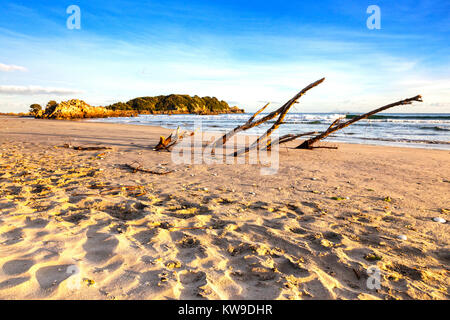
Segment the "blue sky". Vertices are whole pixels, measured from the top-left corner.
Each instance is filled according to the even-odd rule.
[[[45,104],[52,99],[59,101],[78,97],[93,105],[104,105],[141,96],[176,93],[214,96],[252,112],[269,100],[275,107],[284,102],[306,85],[325,76],[326,81],[303,98],[295,108],[296,112],[361,112],[417,94],[422,94],[426,102],[412,106],[395,108],[394,112],[450,112],[450,1],[386,1],[382,0],[360,1],[337,0],[329,1],[213,1],[151,1],[142,3],[135,1],[49,1],[2,1],[0,8],[0,111],[26,111],[31,103]],[[66,8],[75,4],[81,9],[81,30],[68,30]],[[378,5],[381,11],[381,29],[368,30],[366,22],[370,15],[366,11],[369,5]]]

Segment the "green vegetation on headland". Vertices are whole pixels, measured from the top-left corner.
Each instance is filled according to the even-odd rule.
[[[233,113],[242,113],[245,111],[236,107],[230,107],[224,100],[220,101],[215,97],[204,97],[172,94],[166,96],[162,95],[153,97],[141,97],[130,100],[127,103],[119,102],[106,107],[107,109],[116,110],[134,110],[139,112],[137,113],[161,114],[210,114]]]
[[[176,95],[172,94],[167,96],[147,97],[142,97],[133,99],[125,103],[120,102],[104,107],[93,107],[81,100],[74,99],[58,103],[55,101],[49,101],[44,111],[39,104],[32,104],[28,113],[36,118],[53,119],[70,119],[93,118],[116,117],[132,117],[141,114],[202,114],[207,115],[211,114],[234,113],[242,113],[245,111],[236,107],[231,107],[224,101],[220,101],[214,97],[205,97],[201,98],[197,96],[192,97],[187,95]]]

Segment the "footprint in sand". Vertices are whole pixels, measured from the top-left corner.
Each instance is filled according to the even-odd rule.
[[[36,275],[35,275],[41,289],[46,291],[50,293],[57,289],[61,283],[72,275],[73,273],[67,272],[68,268],[72,265],[55,265],[53,266],[43,267],[36,271]]]
[[[78,203],[87,198],[89,197],[86,195],[71,195],[69,198],[68,202],[74,204]]]
[[[183,261],[186,263],[190,263],[197,259],[202,259],[207,257],[206,251],[207,251],[205,247],[201,244],[200,240],[190,236],[185,235],[179,240],[173,238],[177,246],[180,250],[177,254],[176,258]]]
[[[8,209],[12,209],[17,207],[17,204],[13,201],[0,201],[0,209],[3,210]]]
[[[29,277],[18,277],[16,278],[12,278],[4,281],[0,283],[0,290],[8,289],[19,285],[23,283],[28,281],[31,278]]]
[[[107,272],[113,272],[117,270],[123,265],[124,261],[119,259],[118,261],[112,262],[105,266],[100,268],[96,268],[94,269],[94,273],[101,273],[106,271]]]
[[[83,248],[86,252],[85,258],[91,262],[98,263],[102,263],[107,261],[111,259],[114,255],[114,251],[117,246],[119,241],[114,237],[109,234],[105,233],[97,232],[105,226],[105,222],[101,222],[96,225],[90,226],[86,232],[87,240],[84,244]]]
[[[2,268],[3,272],[8,275],[18,275],[26,272],[34,265],[34,261],[33,260],[25,259],[20,259],[16,260],[12,260],[5,263]]]
[[[326,240],[330,241],[335,244],[339,244],[342,243],[343,237],[342,235],[335,232],[329,231],[324,233],[323,232],[323,236]]]
[[[151,229],[142,231],[137,233],[133,235],[133,238],[137,240],[143,246],[148,249],[151,249],[156,252],[158,251],[154,248],[154,244],[157,239],[158,239],[158,235],[160,234],[161,230],[160,228],[153,228]]]
[[[181,293],[179,299],[191,299],[196,298],[203,297],[204,290],[200,288],[207,285],[206,273],[202,271],[189,271],[185,270],[181,272],[180,271],[179,276],[180,282],[182,285]]]
[[[299,288],[302,293],[303,293],[303,297],[307,298],[310,297],[310,298],[319,297],[322,299],[328,300],[335,299],[335,294],[325,285],[318,279],[314,279],[314,280],[300,284]]]
[[[448,249],[443,248],[445,249],[440,249],[435,251],[434,253],[439,260],[443,263],[447,265],[450,265],[450,249],[446,248]]]
[[[165,271],[159,270],[154,270],[141,273],[137,273],[135,277],[137,277],[139,281],[137,285],[132,288],[132,289],[127,291],[127,295],[138,297],[141,299],[157,299],[162,297],[158,296],[163,292],[172,291],[171,287],[174,283],[173,274]]]
[[[303,235],[308,233],[309,232],[305,229],[297,227],[292,227],[294,228],[290,228],[289,230],[294,233],[296,234],[300,234]]]
[[[145,213],[144,209],[148,206],[138,201],[131,200],[127,200],[127,201],[119,203],[112,206],[106,206],[105,211],[113,217],[117,218],[121,220],[136,220],[144,217]]]
[[[25,222],[26,226],[26,228],[36,228],[40,229],[45,228],[49,221],[40,218],[34,219],[29,218],[31,217],[27,217]]]
[[[297,263],[292,262],[291,260],[283,257],[284,258],[276,259],[282,261],[277,263],[277,268],[281,273],[289,275],[292,275],[298,278],[304,278],[310,276],[310,272],[306,269],[302,267]]]
[[[21,228],[16,228],[14,229],[9,231],[2,234],[0,235],[6,238],[7,240],[2,243],[5,245],[12,245],[17,243],[23,241],[23,237],[24,235]]]

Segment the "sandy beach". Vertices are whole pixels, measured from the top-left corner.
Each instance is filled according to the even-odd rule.
[[[450,299],[450,272],[450,214],[450,151],[442,150],[340,144],[338,149],[295,150],[298,140],[280,148],[278,174],[265,176],[260,175],[261,165],[239,164],[172,164],[170,152],[152,151],[162,134],[166,136],[172,131],[157,127],[75,121],[61,121],[0,116],[0,299]],[[123,165],[137,160],[143,167],[162,171],[176,170],[169,174],[159,175],[128,170]],[[370,267],[379,268],[380,288],[368,288],[368,283]],[[107,150],[87,151],[64,148],[65,143],[75,146],[108,146]],[[445,219],[445,223],[432,221],[438,217]]]

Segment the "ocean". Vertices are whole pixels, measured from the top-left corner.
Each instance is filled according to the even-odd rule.
[[[334,142],[411,147],[415,147],[450,150],[450,114],[423,114],[412,113],[408,114],[380,113],[366,120],[359,121],[345,128],[326,138],[323,143],[330,145]],[[159,126],[172,129],[180,128],[186,130],[192,130],[201,123],[202,130],[209,132],[225,132],[246,122],[252,114],[246,113],[242,114],[202,115],[185,114],[181,115],[142,115],[130,118],[110,118],[87,120],[114,123],[122,123],[140,125]],[[339,113],[291,113],[286,116],[284,123],[279,127],[278,132],[279,136],[290,133],[298,133],[314,131],[324,131],[336,119],[340,117],[349,119],[355,114]],[[261,134],[271,126],[275,119],[258,127],[245,131],[244,134]],[[257,117],[263,116],[268,113],[263,113]]]

